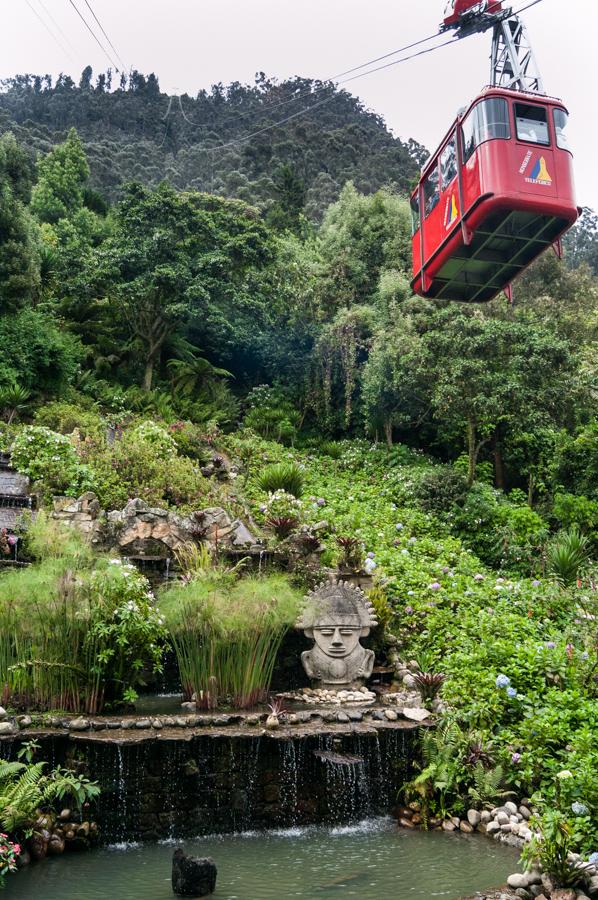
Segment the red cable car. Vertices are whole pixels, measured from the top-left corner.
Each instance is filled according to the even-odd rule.
[[[498,0],[450,0],[440,30],[454,30],[459,38],[492,28],[491,84],[457,117],[439,147],[424,166],[417,189],[412,194],[413,233],[412,244],[414,292],[426,297],[473,302],[488,301],[503,289],[511,296],[511,281],[551,244],[561,254],[560,238],[581,212],[575,204],[571,155],[565,135],[567,111],[560,100],[546,96],[524,23]]]
[[[413,290],[420,295],[433,298],[474,302],[487,301],[509,286],[515,277],[549,246],[555,244],[578,217],[579,211],[575,203],[571,155],[565,135],[567,110],[559,100],[542,95],[497,87],[485,89],[455,121],[436,152],[423,168],[419,184],[411,198],[413,221]]]

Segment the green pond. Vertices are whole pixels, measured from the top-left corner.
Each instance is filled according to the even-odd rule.
[[[216,900],[279,900],[298,897],[310,900],[353,896],[362,900],[401,900],[441,898],[448,900],[504,884],[508,875],[516,869],[517,852],[480,836],[398,830],[390,819],[376,819],[345,827],[293,829],[200,838],[179,844],[194,855],[213,856],[218,867]],[[176,841],[156,844],[116,846],[81,854],[71,854],[31,866],[8,879],[4,900],[157,900],[174,900],[170,884],[171,857]]]

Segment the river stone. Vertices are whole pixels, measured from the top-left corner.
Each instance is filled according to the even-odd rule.
[[[513,873],[509,876],[507,880],[508,886],[515,889],[520,888],[526,888],[528,885],[528,879],[526,874]]]
[[[501,825],[496,821],[489,821],[486,827],[487,834],[492,835],[500,831]]]
[[[474,828],[480,824],[481,820],[481,815],[479,811],[473,809],[467,810],[467,818],[470,825]]]
[[[515,815],[517,812],[517,806],[514,802],[510,801],[507,801],[504,805],[505,810],[511,815]]]
[[[0,722],[0,735],[10,735],[15,734],[18,730],[18,728],[13,722],[8,721],[4,722]]]
[[[202,897],[213,893],[216,886],[217,868],[213,859],[209,857],[203,858],[188,856],[179,848],[174,851],[172,862],[172,891],[179,896],[190,897]]]
[[[408,719],[419,722],[423,721],[430,716],[430,712],[423,708],[413,708],[405,707],[403,710],[403,716]]]
[[[462,820],[459,827],[462,832],[467,833],[472,833],[474,830],[473,826],[468,822],[464,820]]]
[[[505,812],[502,811],[497,814],[496,820],[500,826],[505,825],[509,823],[509,815]]]
[[[151,727],[151,723],[149,719],[141,719],[136,721],[135,726],[136,728],[141,729],[148,729]]]
[[[76,731],[83,731],[89,729],[89,721],[83,717],[79,717],[74,719],[69,722],[69,730]]]

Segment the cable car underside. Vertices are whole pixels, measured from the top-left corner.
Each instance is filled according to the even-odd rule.
[[[558,241],[560,236],[571,224],[563,217],[539,214],[529,211],[521,211],[504,209],[491,214],[473,234],[469,246],[461,242],[434,276],[427,280],[425,290],[421,291],[421,279],[418,293],[424,293],[426,297],[471,302],[489,301],[508,285],[538,256]]]

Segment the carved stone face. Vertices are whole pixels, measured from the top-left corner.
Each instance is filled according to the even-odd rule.
[[[348,656],[353,653],[358,644],[361,630],[359,626],[355,627],[338,625],[319,625],[313,628],[313,636],[316,644],[322,651],[325,655],[336,658],[342,658]]]

